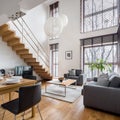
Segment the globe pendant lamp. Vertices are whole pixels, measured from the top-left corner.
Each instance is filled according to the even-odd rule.
[[[44,25],[45,32],[48,36],[53,38],[54,37],[59,36],[62,31],[63,27],[63,25],[61,19],[60,19],[57,17],[50,17],[46,22],[45,27]]]
[[[62,14],[57,17],[52,17],[48,18],[48,19],[45,24],[44,28],[45,32],[47,35],[48,36],[52,38],[53,38],[60,35],[63,29],[68,23],[68,19],[66,15]]]
[[[61,19],[63,26],[63,27],[67,26],[68,22],[68,17],[66,15],[62,14],[60,15],[59,16],[60,20]]]

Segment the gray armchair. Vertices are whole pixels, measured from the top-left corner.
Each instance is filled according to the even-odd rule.
[[[69,72],[69,73],[64,74],[64,78],[67,79],[73,79],[77,80],[77,85],[83,85],[84,80],[83,76],[84,77],[82,73],[82,70],[75,69],[71,69]]]

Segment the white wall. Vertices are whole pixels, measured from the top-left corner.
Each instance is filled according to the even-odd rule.
[[[47,18],[47,6],[46,6],[43,4],[40,5],[32,9],[28,12],[27,13],[23,18],[24,18],[26,22],[29,26],[33,32],[40,42],[44,47],[46,49],[47,49],[46,51],[48,51],[48,44],[47,38],[45,33],[44,30],[44,25]]]
[[[79,69],[80,67],[80,43],[79,39],[80,29],[80,0],[60,0],[60,13],[63,14],[67,15],[68,19],[68,24],[64,29],[61,35],[59,40],[54,41],[50,41],[50,44],[55,42],[59,42],[59,76],[63,76],[64,73],[68,72],[68,70],[73,69]],[[65,57],[65,51],[71,51],[72,49],[72,59],[70,60],[66,60]]]
[[[103,30],[99,30],[91,32],[83,33],[80,34],[79,38],[82,39],[91,37],[100,36],[104,35],[109,34],[117,33],[118,27],[119,26],[114,26],[116,27],[107,28]]]
[[[0,38],[0,69],[13,69],[15,66],[26,65],[22,59],[13,51],[11,47],[8,47],[6,42],[3,42],[1,36]]]
[[[59,44],[60,42],[59,51],[60,51],[59,56],[62,56],[60,57],[59,58],[59,76],[63,76],[64,72],[65,73],[69,71],[67,70],[80,68],[80,44],[79,40],[80,28],[80,0],[61,0],[60,3],[60,11],[61,15],[62,13],[67,15],[68,19],[68,24],[61,35],[61,38]],[[70,51],[68,50],[72,50],[72,59],[70,60],[66,60],[65,57],[65,51]]]

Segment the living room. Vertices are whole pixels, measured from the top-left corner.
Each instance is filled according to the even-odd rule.
[[[41,96],[42,98],[40,102],[40,109],[43,120],[50,120],[54,119],[59,120],[100,120],[104,119],[116,120],[120,119],[119,115],[109,111],[103,110],[92,109],[92,106],[88,107],[83,104],[84,90],[82,95],[83,84],[86,84],[86,80],[91,81],[93,77],[98,77],[99,73],[98,74],[97,69],[93,70],[89,66],[91,62],[102,59],[107,58],[107,62],[112,66],[110,70],[103,70],[104,73],[111,72],[119,73],[118,64],[116,60],[119,56],[118,57],[119,52],[116,47],[118,43],[118,39],[119,17],[119,0],[105,0],[107,1],[99,0],[101,1],[93,0],[38,0],[21,0],[23,1],[18,0],[16,3],[15,0],[11,6],[8,1],[1,3],[0,11],[1,11],[0,21],[0,25],[8,23],[11,29],[15,31],[13,24],[8,17],[10,17],[18,11],[20,10],[27,15],[23,15],[23,18],[29,26],[45,50],[49,57],[49,66],[46,71],[50,71],[50,75],[54,78],[64,78],[66,73],[77,74],[81,74],[83,78],[82,85],[80,77],[80,82],[77,86],[77,88],[80,88],[80,93],[78,98],[72,102],[68,102],[63,99],[56,98],[48,96]],[[2,60],[0,64],[0,69],[5,69],[7,73],[13,70],[16,66],[28,66],[27,62],[31,62],[27,60],[22,58],[26,56],[19,56],[17,52],[13,51],[18,48],[14,48],[12,50],[11,43],[5,42],[8,40],[3,40],[3,37],[0,37],[0,57]],[[48,35],[50,26],[47,26],[47,32],[45,29],[45,25],[49,18],[54,16],[58,16],[61,15],[65,18],[66,25],[62,29],[56,36],[50,35],[50,34],[54,34],[53,32]],[[41,80],[43,84],[42,85],[42,89],[45,89],[45,83],[42,81],[44,76],[43,72],[38,74],[37,66],[34,70],[34,74],[37,78],[37,80]],[[25,114],[25,119],[37,120],[40,119],[39,113],[35,107],[36,114],[34,118],[30,118],[31,112],[27,111]],[[23,29],[21,26],[22,34],[20,36],[18,32],[16,32],[17,37],[20,37],[21,41],[24,41],[24,20],[22,23]],[[12,120],[14,116],[10,112],[6,111],[4,119],[8,119]],[[4,94],[4,102],[8,102],[8,94]],[[12,95],[12,99],[19,95],[13,91]],[[16,19],[12,18],[14,23],[17,25],[18,24]],[[1,108],[0,111],[1,117],[4,111]],[[17,115],[17,119],[21,119],[21,115]],[[47,74],[45,79],[46,81],[48,76],[50,80],[49,74]],[[89,99],[87,103],[92,100],[89,95]],[[34,57],[38,59],[36,52]],[[4,103],[3,102],[1,97],[0,104]],[[69,88],[66,88],[66,95],[67,93]],[[69,91],[76,91],[74,88]],[[95,99],[95,96],[92,96],[92,99]],[[40,54],[43,52],[36,51]],[[34,53],[32,49],[29,51]],[[43,64],[43,68],[45,68],[45,64]],[[71,99],[72,94],[69,93]],[[18,1],[19,3],[20,6],[18,8]],[[10,9],[14,7],[14,10]],[[39,63],[42,63],[41,59]],[[73,87],[76,87],[74,84]]]

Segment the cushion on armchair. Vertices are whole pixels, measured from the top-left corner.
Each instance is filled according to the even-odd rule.
[[[66,73],[65,75],[64,73],[64,78],[68,78],[69,74],[70,73]]]
[[[70,71],[69,69],[69,76],[75,76],[76,74],[76,73],[75,69],[71,69]]]
[[[116,76],[115,76],[110,80],[109,84],[109,88],[110,87],[120,88],[120,77]]]
[[[64,73],[64,78],[69,79],[73,79],[77,80],[77,85],[82,85],[83,83],[83,74],[81,74],[82,72],[82,70],[74,69],[69,70],[69,73],[65,74]]]
[[[78,75],[82,74],[82,70],[80,70],[76,69],[76,76],[80,76]]]

